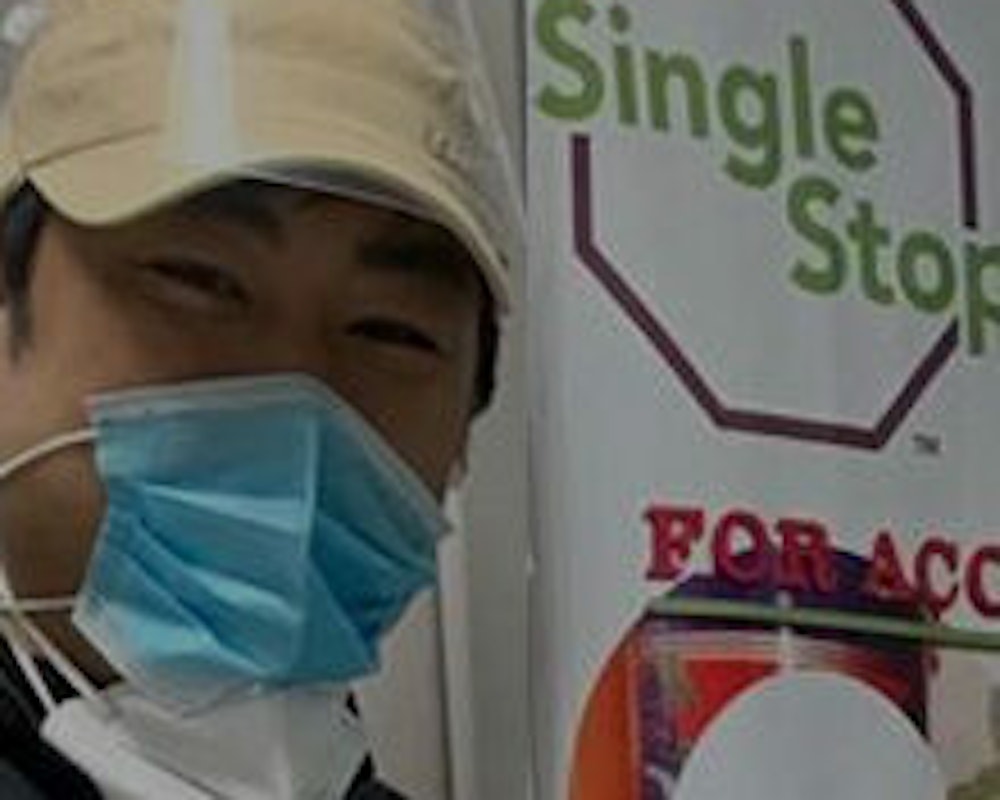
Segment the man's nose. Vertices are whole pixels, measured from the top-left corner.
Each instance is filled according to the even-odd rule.
[[[322,382],[333,388],[337,388],[338,377],[344,370],[344,355],[335,347],[333,334],[324,324],[303,310],[260,327],[253,336],[243,343],[240,370],[249,373],[296,373],[305,374]]]

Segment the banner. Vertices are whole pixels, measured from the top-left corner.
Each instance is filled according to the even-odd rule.
[[[1000,797],[1000,108],[1000,3],[941,0],[533,0],[528,12],[530,284],[536,546],[533,667],[539,797],[548,800],[968,800]]]

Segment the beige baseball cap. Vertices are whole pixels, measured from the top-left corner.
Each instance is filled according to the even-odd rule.
[[[83,225],[117,224],[230,180],[255,176],[293,183],[306,173],[313,189],[320,174],[324,188],[398,206],[440,223],[466,244],[502,310],[510,304],[508,264],[520,259],[520,211],[502,135],[488,92],[460,29],[420,0],[50,0],[45,19],[26,47],[12,79],[0,129],[0,195],[6,196],[28,180],[63,214]]]

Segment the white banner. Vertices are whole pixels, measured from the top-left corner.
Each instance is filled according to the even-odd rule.
[[[534,606],[534,692],[541,798],[580,800],[857,800],[968,800],[1000,797],[1000,150],[1000,4],[986,0],[626,0],[532,0],[528,22],[533,440],[538,540]]]

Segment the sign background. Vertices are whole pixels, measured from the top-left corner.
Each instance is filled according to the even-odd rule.
[[[609,79],[603,108],[585,121],[553,120],[537,103],[546,86],[571,95],[580,85],[537,44],[537,0],[528,13],[530,269],[533,472],[537,564],[533,599],[535,708],[541,797],[566,798],[577,730],[600,673],[648,603],[671,586],[646,580],[651,541],[642,515],[654,503],[705,507],[713,519],[730,508],[750,508],[767,520],[799,514],[825,521],[838,548],[867,556],[877,531],[890,527],[902,552],[912,555],[928,534],[945,533],[967,550],[1000,542],[1000,424],[1000,332],[994,331],[989,353],[972,359],[963,343],[881,450],[874,451],[719,429],[650,341],[583,262],[574,241],[572,136],[589,136],[593,183],[594,241],[727,407],[872,427],[955,316],[923,316],[901,302],[891,308],[875,305],[862,294],[855,269],[837,297],[816,297],[792,285],[790,270],[795,258],[817,255],[788,225],[784,207],[789,184],[806,173],[827,176],[845,193],[829,225],[842,231],[856,198],[869,199],[897,237],[916,227],[932,230],[949,243],[961,273],[963,242],[1000,243],[1000,154],[995,143],[1000,104],[995,32],[1000,30],[1000,7],[986,2],[919,0],[918,8],[975,89],[980,229],[967,231],[961,220],[955,102],[893,2],[878,0],[833,5],[823,0],[629,0],[633,30],[624,36],[609,31],[606,4],[598,4],[590,26],[565,22],[562,36],[601,62]],[[725,68],[738,63],[776,76],[781,92],[788,93],[787,41],[796,34],[809,40],[815,103],[830,89],[849,84],[871,99],[881,126],[876,167],[860,175],[845,169],[821,145],[815,159],[804,164],[794,156],[791,114],[782,115],[785,160],[775,185],[764,191],[739,186],[721,171],[730,146],[715,107],[715,83]],[[618,124],[609,67],[614,44],[689,55],[701,65],[710,91],[712,137],[695,140],[676,108],[671,132]],[[976,758],[942,757],[952,785],[968,779],[998,754],[989,741],[976,742]],[[986,673],[985,696],[1000,685],[1000,658],[964,654],[950,671]],[[945,618],[948,624],[997,634],[1000,624],[974,613],[964,598]],[[707,542],[701,543],[685,574],[709,568]],[[988,737],[988,720],[978,727],[980,740]],[[1000,279],[986,287],[1000,297]]]

